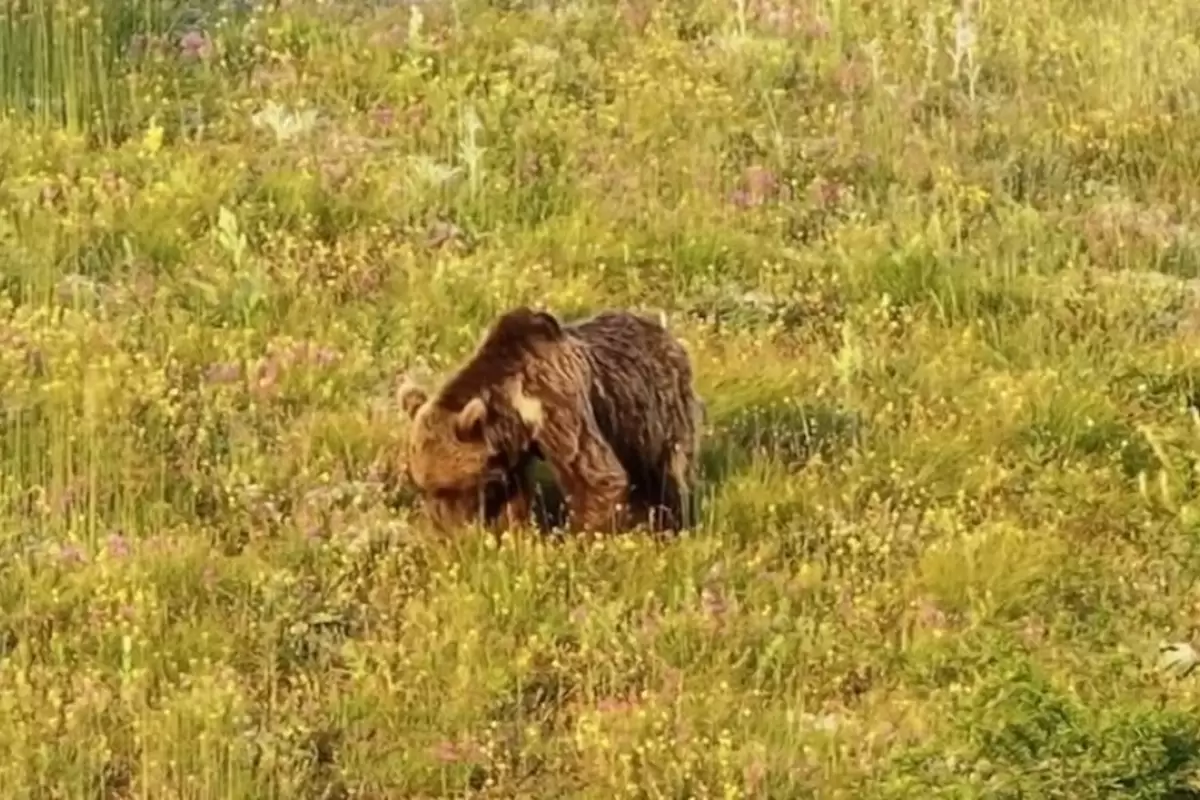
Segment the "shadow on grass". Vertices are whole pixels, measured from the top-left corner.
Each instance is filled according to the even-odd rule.
[[[824,405],[769,401],[750,402],[716,415],[708,435],[702,444],[700,474],[693,509],[693,520],[709,520],[717,507],[725,508],[726,513],[738,514],[725,507],[721,499],[723,488],[731,479],[754,470],[756,466],[768,463],[787,471],[797,471],[816,457],[826,460],[837,459],[860,443],[863,423],[859,415]],[[790,504],[783,501],[776,511],[783,514]],[[755,515],[763,510],[753,505]]]
[[[1021,440],[1028,458],[1034,463],[1045,464],[1072,457],[1079,458],[1094,457],[1116,459],[1126,477],[1131,478],[1155,466],[1157,459],[1150,445],[1137,429],[1124,420],[1102,408],[1076,407],[1064,402],[1047,403],[1037,410],[1034,417],[1021,433]]]
[[[1135,366],[1114,374],[1109,382],[1110,389],[1125,403],[1139,403],[1160,412],[1173,413],[1181,409],[1200,411],[1200,369],[1193,367],[1183,367],[1173,370],[1143,369]]]
[[[831,458],[857,444],[862,430],[862,421],[858,415],[822,405],[808,405],[777,402],[742,406],[714,420],[713,429],[702,445],[701,472],[703,481],[708,485],[719,484],[731,474],[743,469],[757,460],[770,460],[788,468],[799,468],[815,456]]]

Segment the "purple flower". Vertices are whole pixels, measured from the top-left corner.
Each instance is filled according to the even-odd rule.
[[[453,742],[443,741],[438,743],[431,748],[431,755],[438,761],[444,763],[452,763],[460,760],[460,755],[458,749]]]
[[[271,356],[259,363],[256,372],[254,390],[259,393],[270,392],[275,388],[280,377],[281,369],[278,357]]]
[[[746,208],[760,206],[773,200],[781,199],[786,193],[787,188],[773,171],[762,166],[752,165],[744,170],[740,180],[740,187],[732,192],[729,199],[735,205],[741,208]]]
[[[86,556],[82,549],[73,543],[64,543],[57,548],[56,556],[60,563],[67,564],[79,564],[86,562]]]
[[[336,350],[326,347],[319,347],[316,353],[315,360],[317,365],[324,367],[332,366],[341,360],[342,354]]]
[[[130,38],[127,46],[126,55],[130,60],[138,59],[144,54],[148,47],[149,41],[147,36],[143,34],[136,34]]]
[[[193,29],[184,34],[181,38],[179,43],[180,53],[185,59],[206,59],[211,53],[212,48],[211,41],[206,33]]]
[[[734,205],[740,208],[746,208],[751,207],[754,203],[749,192],[740,189],[733,191],[730,195],[730,202]]]
[[[385,128],[390,127],[395,121],[396,116],[395,111],[391,106],[376,106],[370,113],[370,118],[375,124]]]
[[[443,763],[459,763],[478,759],[481,755],[477,746],[469,742],[456,742],[448,740],[442,740],[431,747],[429,753],[436,760]]]
[[[130,546],[128,540],[121,533],[114,533],[108,537],[107,544],[107,550],[110,555],[116,558],[124,558],[130,554]]]
[[[636,708],[636,704],[632,701],[626,698],[616,697],[605,697],[598,700],[596,704],[596,710],[603,714],[612,714],[616,715],[630,713]]]
[[[804,26],[803,31],[806,36],[813,39],[824,39],[828,38],[832,30],[830,23],[824,17],[810,17]]]
[[[224,384],[236,382],[241,379],[241,369],[240,365],[230,362],[225,363],[219,363],[210,365],[205,374],[205,378],[206,382],[216,384]]]
[[[843,198],[846,190],[842,184],[834,180],[829,180],[818,176],[809,186],[809,198],[813,205],[819,208],[826,208],[837,205]]]

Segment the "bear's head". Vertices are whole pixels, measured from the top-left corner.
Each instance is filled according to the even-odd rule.
[[[496,511],[496,497],[508,483],[517,464],[532,446],[540,420],[540,405],[514,385],[482,390],[462,405],[448,403],[444,396],[432,395],[406,378],[396,394],[399,404],[410,421],[406,473],[420,493],[431,521],[438,527],[451,528],[469,524]]]

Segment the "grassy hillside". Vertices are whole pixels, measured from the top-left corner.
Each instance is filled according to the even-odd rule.
[[[23,0],[5,5],[0,34],[0,783],[9,798],[979,798],[1184,798],[1200,796],[1200,692],[1154,668],[1159,640],[1186,641],[1199,608],[1200,276],[1200,6],[1180,0],[991,3],[639,0],[361,2],[203,3]],[[570,317],[614,305],[663,310],[692,351],[708,410],[702,526],[672,545],[632,536],[594,545],[431,535],[414,514],[409,491],[388,486],[405,434],[391,391],[402,369],[444,374],[466,355],[497,313],[524,302]]]

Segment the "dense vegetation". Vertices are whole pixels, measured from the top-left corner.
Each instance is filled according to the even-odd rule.
[[[273,7],[145,0],[12,0],[0,28],[0,785],[11,798],[719,798],[1188,798],[1200,788],[1200,705],[1195,684],[1152,669],[1160,639],[1187,641],[1200,599],[1197,379],[1200,367],[1200,6],[1180,0],[986,3],[657,0],[282,2]],[[701,526],[673,544],[633,535],[595,543],[432,535],[394,475],[405,431],[392,397],[397,374],[411,367],[442,374],[465,356],[497,313],[524,302],[570,317],[613,306],[663,310],[692,351],[708,411]]]

